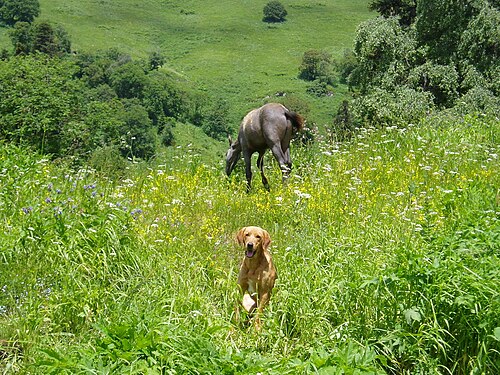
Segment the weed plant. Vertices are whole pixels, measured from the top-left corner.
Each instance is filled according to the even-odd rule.
[[[292,146],[294,169],[288,184],[281,186],[279,170],[269,156],[267,173],[273,187],[268,194],[255,174],[252,191],[247,195],[242,165],[229,179],[223,175],[223,160],[207,161],[186,146],[177,149],[167,161],[130,169],[122,180],[112,180],[92,170],[72,170],[10,145],[0,147],[0,325],[1,373],[172,374],[492,374],[500,372],[500,271],[499,172],[500,134],[497,119],[468,117],[461,122],[445,120],[398,128],[358,130],[350,142],[335,144],[317,135],[315,143],[306,147]],[[260,331],[235,321],[234,310],[240,299],[235,280],[243,254],[234,241],[235,232],[244,225],[260,225],[269,231],[273,240],[271,251],[278,271],[277,284]]]

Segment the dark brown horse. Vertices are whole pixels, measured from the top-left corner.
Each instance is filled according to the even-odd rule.
[[[304,121],[301,115],[289,110],[281,104],[275,103],[268,103],[259,108],[250,111],[244,118],[240,126],[237,140],[233,142],[229,139],[230,146],[226,156],[226,173],[229,176],[240,158],[242,152],[245,164],[247,183],[247,189],[250,190],[252,177],[251,162],[251,158],[254,153],[258,152],[257,166],[260,170],[263,184],[266,189],[269,190],[269,184],[267,179],[264,174],[264,164],[263,159],[267,148],[271,150],[281,169],[284,183],[291,172],[292,161],[291,163],[289,145],[293,134],[303,128]]]

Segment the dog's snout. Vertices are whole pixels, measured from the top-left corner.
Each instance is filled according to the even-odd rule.
[[[247,242],[247,248],[251,248],[250,249],[254,247],[254,246],[253,242],[249,242],[248,244]]]

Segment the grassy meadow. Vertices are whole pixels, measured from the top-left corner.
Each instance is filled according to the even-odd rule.
[[[50,21],[63,26],[72,41],[72,49],[77,52],[92,51],[115,48],[136,58],[146,58],[150,52],[161,52],[168,59],[163,68],[175,72],[195,85],[208,97],[227,101],[230,109],[230,118],[236,128],[244,114],[252,108],[262,105],[266,97],[272,97],[279,91],[308,102],[310,109],[308,119],[322,124],[329,123],[347,89],[344,85],[338,85],[333,96],[318,99],[305,94],[308,83],[298,79],[298,71],[304,52],[310,49],[326,50],[336,57],[341,57],[346,49],[352,48],[352,43],[357,25],[375,14],[368,10],[368,0],[311,1],[295,0],[284,2],[288,12],[287,21],[281,24],[269,24],[262,22],[263,8],[268,0],[250,1],[199,1],[149,0],[145,1],[127,0],[114,1],[106,0],[40,0],[41,10],[40,19]],[[7,29],[0,28],[0,46],[12,48],[6,36]]]
[[[500,135],[497,120],[470,117],[459,123],[443,120],[397,128],[359,130],[351,142],[336,144],[320,137],[311,147],[293,146],[294,171],[287,185],[281,186],[278,166],[268,157],[268,175],[273,189],[266,193],[256,173],[252,191],[247,195],[242,165],[230,179],[223,175],[223,160],[205,161],[198,151],[183,146],[172,150],[168,164],[133,165],[116,181],[89,169],[74,170],[5,144],[0,149],[0,246],[0,373],[61,374],[307,374],[495,374],[500,370],[500,234],[499,207]],[[277,284],[260,332],[234,320],[234,310],[240,299],[235,280],[243,254],[234,241],[235,232],[244,225],[260,225],[269,231],[273,240],[271,249],[278,272]]]

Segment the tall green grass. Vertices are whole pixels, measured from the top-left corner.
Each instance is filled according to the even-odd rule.
[[[113,181],[91,170],[72,170],[5,144],[0,150],[0,222],[4,229],[0,236],[0,368],[3,373],[84,373],[303,374],[307,373],[408,374],[494,374],[500,370],[500,299],[499,146],[500,135],[497,120],[470,117],[460,122],[441,121],[400,128],[359,130],[351,143],[334,144],[318,136],[315,144],[308,147],[293,146],[294,171],[287,185],[281,187],[279,169],[268,157],[271,192],[265,192],[256,173],[251,194],[246,193],[242,165],[230,179],[223,175],[223,160],[208,161],[185,145],[175,150],[166,164],[132,166],[121,181]],[[265,227],[273,238],[272,253],[279,274],[274,294],[265,314],[261,333],[234,320],[234,310],[240,299],[235,282],[242,255],[234,240],[234,233],[245,224]]]

